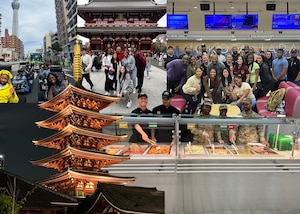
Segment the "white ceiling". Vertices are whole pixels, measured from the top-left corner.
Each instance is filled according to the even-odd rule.
[[[300,0],[289,0],[287,6],[287,1],[279,0],[281,1],[247,0],[234,0],[230,1],[218,0],[211,1],[191,0],[168,0],[167,5],[167,13],[173,13],[173,2],[174,4],[174,13],[187,13],[189,17],[189,31],[167,31],[168,39],[179,40],[184,40],[189,39],[194,40],[198,39],[199,40],[230,40],[234,41],[235,39],[242,40],[262,40],[266,41],[271,40],[295,40],[299,41],[300,35],[299,37],[300,30],[294,30],[284,31],[272,30],[271,26],[272,14],[277,13],[287,13],[287,9],[290,14],[295,13],[300,13]],[[247,12],[250,14],[259,14],[259,28],[255,31],[244,30],[236,31],[209,31],[204,29],[204,19],[203,21],[204,14],[246,14]],[[266,11],[266,4],[276,4],[276,11]],[[200,4],[210,4],[210,11],[200,11]]]

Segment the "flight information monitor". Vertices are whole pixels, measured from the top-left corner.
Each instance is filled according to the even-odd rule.
[[[300,14],[273,14],[272,19],[272,29],[276,30],[277,29],[283,29],[281,30],[288,29],[300,29]]]
[[[167,14],[167,30],[187,30],[189,29],[188,24],[188,15],[186,14]]]
[[[208,30],[228,30],[232,29],[231,16],[232,15],[205,15],[205,29]]]

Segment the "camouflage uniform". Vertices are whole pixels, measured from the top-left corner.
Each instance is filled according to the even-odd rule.
[[[237,144],[244,144],[252,142],[261,142],[265,141],[264,133],[262,124],[242,124],[237,126],[237,130],[238,134],[236,136],[237,140]],[[244,111],[239,114],[245,118],[250,119],[259,118],[260,116],[256,113],[252,111],[251,115],[247,115]],[[235,131],[233,129],[231,132],[230,130],[230,136],[233,132],[235,135]]]
[[[193,139],[193,144],[209,144],[208,140],[207,139],[203,134],[204,131],[208,133],[209,136],[207,137],[210,139],[211,143],[214,143],[214,135],[217,130],[219,133],[219,126],[217,125],[200,123],[195,126],[197,127],[190,131],[192,132],[190,133],[194,134]],[[212,116],[206,116],[200,115],[201,118],[215,118]],[[217,134],[218,138],[218,142],[220,140],[219,136],[222,136],[219,134]]]

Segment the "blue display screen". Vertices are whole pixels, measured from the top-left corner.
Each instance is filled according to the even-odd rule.
[[[258,15],[256,14],[248,14],[244,15],[232,15],[232,29],[237,30],[257,30],[258,28]]]
[[[167,29],[170,30],[188,30],[188,18],[187,14],[167,14]]]
[[[230,30],[232,28],[231,19],[231,15],[205,15],[205,29],[208,30]]]
[[[273,14],[272,19],[272,29],[300,29],[300,14]]]

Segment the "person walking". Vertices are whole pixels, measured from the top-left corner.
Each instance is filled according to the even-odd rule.
[[[104,69],[105,75],[105,83],[104,87],[105,91],[104,95],[108,96],[109,94],[110,96],[110,90],[113,90],[112,85],[112,80],[110,79],[113,75],[112,68],[111,69],[112,63],[111,65],[112,58],[111,49],[107,49],[107,50],[102,60],[102,65]],[[110,73],[110,77],[109,75]]]
[[[86,47],[82,47],[81,50],[81,55],[82,69],[82,73],[81,86],[82,84],[83,77],[89,84],[92,90],[94,85],[90,78],[90,74],[92,67],[93,63],[92,58],[88,53],[87,55],[87,49]]]
[[[138,93],[141,93],[143,85],[144,77],[144,73],[146,65],[146,62],[143,57],[142,54],[137,51],[134,52],[135,63],[136,61],[137,74],[137,78],[138,82],[136,88],[138,91]]]
[[[144,52],[146,53],[143,54],[144,60],[146,63],[145,72],[146,70],[146,75],[147,79],[150,79],[149,73],[151,68],[151,62],[150,58],[149,53]]]

